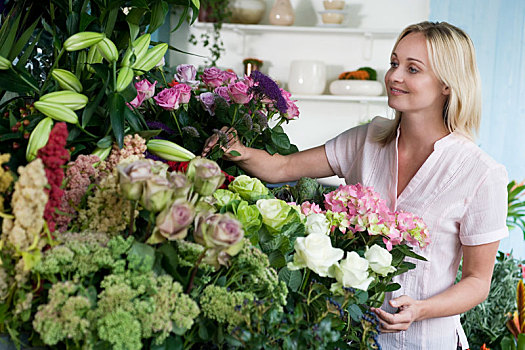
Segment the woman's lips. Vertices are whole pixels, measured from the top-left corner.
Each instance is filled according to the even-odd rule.
[[[404,95],[402,94],[407,94],[408,92],[397,88],[391,87],[390,90],[390,94],[395,96]]]

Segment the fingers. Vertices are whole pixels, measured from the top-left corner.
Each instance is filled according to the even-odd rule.
[[[214,134],[208,138],[205,142],[203,150],[201,154],[204,157],[208,155],[211,150],[217,143],[219,139],[218,135],[216,134]]]
[[[227,159],[232,158],[226,155],[230,149],[236,150],[238,143],[239,145],[239,140],[236,129],[232,127],[224,126],[219,130],[226,135],[227,139],[227,144],[220,147],[225,153],[225,158]],[[206,140],[201,154],[203,157],[207,156],[219,141],[219,136],[216,132]]]

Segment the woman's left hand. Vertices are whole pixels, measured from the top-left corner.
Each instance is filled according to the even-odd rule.
[[[398,312],[393,314],[378,308],[370,308],[379,318],[381,332],[388,333],[403,331],[407,330],[414,321],[418,320],[420,313],[420,301],[414,299],[406,295],[403,295],[395,299],[390,300],[390,306],[398,308]]]

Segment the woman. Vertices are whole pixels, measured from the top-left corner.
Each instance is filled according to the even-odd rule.
[[[409,211],[423,218],[429,228],[432,243],[422,251],[415,247],[416,252],[426,257],[427,261],[414,261],[416,268],[394,279],[402,288],[388,295],[381,309],[372,309],[380,319],[382,332],[379,339],[383,349],[468,349],[468,343],[459,321],[459,315],[477,305],[487,297],[499,241],[506,236],[507,176],[505,168],[493,160],[473,143],[473,133],[479,129],[481,110],[481,92],[473,45],[469,37],[461,30],[447,23],[423,22],[406,28],[400,35],[392,51],[391,66],[385,77],[389,106],[397,112],[394,121],[376,117],[371,123],[348,130],[322,146],[287,156],[270,155],[264,151],[245,147],[233,137],[228,147],[242,154],[237,157],[226,155],[227,159],[235,161],[250,174],[272,183],[295,180],[303,176],[318,178],[337,174],[351,184],[359,182],[367,186],[372,186],[386,199],[390,209]],[[462,281],[454,285],[457,269],[463,255]],[[209,152],[211,141],[203,153]]]

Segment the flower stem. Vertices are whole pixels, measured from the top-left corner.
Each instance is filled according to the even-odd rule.
[[[130,218],[129,225],[128,238],[130,235],[131,237],[133,233],[134,221],[135,209],[136,205],[136,201],[135,200],[131,200],[130,203]]]
[[[207,252],[207,248],[205,248],[195,263],[191,271],[191,276],[185,293],[188,294],[190,293],[193,287],[194,280],[197,272],[198,271],[198,267],[202,260],[205,256]]]
[[[182,131],[180,127],[179,122],[176,115],[174,111],[173,110],[169,112],[172,114],[173,118],[174,119],[178,130],[181,137],[182,137]]]
[[[62,48],[55,60],[50,70],[49,69],[49,74],[46,75],[46,78],[40,90],[39,95],[43,95],[43,93],[48,84],[51,73],[54,70],[58,63],[65,50]],[[35,90],[38,91],[38,88]]]

